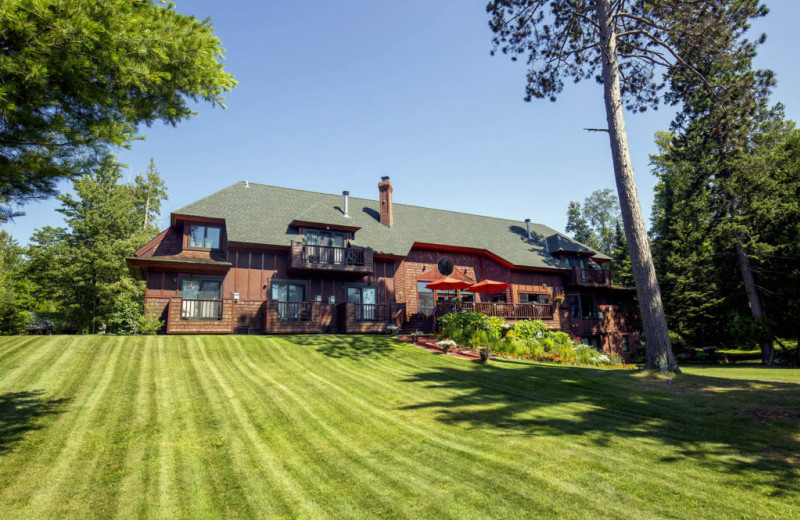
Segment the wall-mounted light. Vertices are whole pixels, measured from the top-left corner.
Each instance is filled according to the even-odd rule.
[[[543,283],[542,286],[543,288],[547,288],[549,286],[545,283]]]
[[[238,303],[240,299],[240,295],[239,292],[234,292],[233,294],[233,298],[234,302]]]

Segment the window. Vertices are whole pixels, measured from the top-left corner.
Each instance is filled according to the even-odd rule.
[[[331,263],[340,264],[344,262],[345,256],[346,234],[342,232],[333,232],[325,230],[318,230],[310,229],[305,232],[306,252],[306,261],[310,262],[330,264]]]
[[[195,279],[196,278],[188,279],[181,279],[181,297],[187,299],[200,299],[205,300],[216,299],[220,299],[221,289],[221,280]]]
[[[418,294],[418,312],[427,316],[432,316],[435,307],[434,300],[434,294],[433,290],[426,287],[429,282],[418,282],[417,292]]]
[[[273,282],[271,286],[271,299],[284,302],[301,302],[305,301],[305,284],[292,283],[288,282]]]
[[[186,278],[181,280],[180,293],[182,300],[181,318],[185,320],[217,320],[221,319],[222,310],[221,289],[221,280],[217,279],[208,279]]]
[[[305,284],[286,282],[272,282],[270,290],[270,295],[271,299],[277,302],[277,316],[280,321],[311,321],[312,302],[305,302],[306,296],[306,288]]]
[[[531,303],[548,304],[550,303],[548,294],[523,293],[519,293],[519,299],[520,303]]]
[[[197,225],[190,225],[189,248],[214,249],[220,249],[220,239],[221,231],[220,227]]]
[[[448,276],[453,273],[454,269],[454,264],[450,259],[446,258],[441,258],[438,262],[437,266],[439,273],[443,276]]]
[[[585,345],[591,346],[597,350],[602,351],[602,341],[599,335],[591,335],[590,336],[582,337],[580,342]]]
[[[585,258],[579,256],[570,255],[566,256],[567,263],[571,268],[575,268],[575,267],[583,269],[586,268],[586,262]]]
[[[569,295],[567,298],[570,316],[574,318],[589,319],[602,319],[602,314],[598,309],[594,295]]]
[[[356,320],[361,321],[377,320],[379,316],[377,302],[377,288],[368,286],[347,287],[347,301],[356,304],[355,307]]]

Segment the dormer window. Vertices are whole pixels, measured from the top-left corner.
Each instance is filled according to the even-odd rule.
[[[189,248],[206,249],[220,249],[221,228],[217,226],[197,225],[190,225],[189,240]]]
[[[586,259],[583,257],[571,255],[567,255],[566,258],[568,265],[572,268],[576,267],[581,269],[585,269],[587,267],[586,263]]]

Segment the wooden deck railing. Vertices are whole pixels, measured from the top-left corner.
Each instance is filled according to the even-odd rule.
[[[553,307],[548,304],[526,303],[489,303],[465,302],[455,305],[445,302],[437,304],[436,313],[437,316],[462,310],[478,312],[488,315],[513,320],[537,319],[544,320],[549,320],[553,319]]]
[[[609,286],[612,284],[610,271],[606,269],[587,269],[575,267],[572,272],[571,279],[572,285],[585,286]]]
[[[398,304],[363,304],[353,303],[356,322],[357,321],[389,321],[394,319],[394,315],[398,308]]]
[[[305,244],[301,242],[292,242],[290,253],[290,269],[301,271],[332,271],[344,273],[367,274],[372,273],[373,263],[373,250],[369,248],[329,246]]]
[[[222,316],[223,302],[220,298],[212,300],[206,299],[182,299],[181,306],[181,319],[188,320],[220,320]]]
[[[314,302],[297,302],[277,301],[275,303],[277,307],[277,317],[279,321],[286,322],[301,322],[310,321],[312,318],[312,307]]]
[[[326,264],[342,265],[365,266],[365,251],[361,248],[329,246],[304,244],[302,250],[302,261],[307,263]]]

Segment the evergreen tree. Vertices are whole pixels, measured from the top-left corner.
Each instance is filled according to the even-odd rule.
[[[611,189],[594,190],[591,195],[585,198],[583,205],[575,201],[570,201],[567,216],[567,222],[566,231],[571,232],[576,240],[597,250],[607,255],[613,255],[615,243],[615,230],[621,219],[617,197],[613,193]]]
[[[137,175],[134,181],[134,189],[135,211],[143,216],[142,223],[142,230],[157,232],[156,217],[160,214],[161,204],[162,200],[168,200],[166,192],[166,188],[163,180],[160,176],[160,172],[157,168],[152,157],[144,175]]]
[[[775,222],[787,223],[784,216],[793,214],[797,199],[787,199],[786,195],[795,191],[793,181],[780,176],[784,145],[794,126],[784,121],[782,106],[768,107],[768,95],[775,81],[770,71],[752,70],[752,60],[756,53],[756,43],[740,39],[740,32],[732,31],[721,53],[697,49],[694,62],[697,74],[679,70],[671,71],[668,99],[683,105],[672,125],[673,136],[666,138],[654,163],[661,180],[661,196],[656,198],[654,234],[666,252],[660,264],[662,272],[675,283],[670,288],[675,306],[673,313],[682,315],[687,331],[699,338],[708,338],[709,323],[727,324],[728,341],[742,343],[755,340],[761,346],[763,363],[771,363],[773,352],[774,321],[769,317],[765,274],[773,269],[769,266],[785,245],[776,239]]]
[[[614,284],[627,287],[633,287],[635,282],[633,278],[631,262],[626,239],[620,222],[618,221],[615,226],[613,248],[611,253],[612,261],[610,265],[612,280]]]
[[[603,86],[608,132],[621,211],[632,264],[646,340],[647,367],[679,371],[671,350],[666,321],[644,223],[641,213],[629,149],[623,109],[644,110],[657,104],[662,83],[655,78],[656,67],[661,67],[668,73],[684,72],[702,77],[693,64],[701,57],[727,53],[730,40],[738,41],[752,18],[765,15],[767,11],[758,0],[703,0],[688,2],[681,0],[657,0],[645,2],[637,0],[493,0],[487,5],[495,50],[510,54],[515,61],[519,55],[528,61],[526,99],[548,98],[554,101],[563,89],[565,77],[575,82],[595,77]]]
[[[19,246],[18,242],[3,230],[0,234],[0,334],[20,334],[24,332],[25,326],[28,321],[28,312],[30,303],[29,284],[23,275],[24,259],[24,249]]]
[[[107,325],[109,332],[128,333],[136,331],[132,325],[140,311],[144,287],[129,276],[125,259],[148,241],[156,231],[152,223],[162,200],[166,197],[164,186],[156,171],[152,167],[147,177],[137,176],[133,184],[120,184],[120,166],[112,158],[107,158],[89,175],[82,176],[74,182],[75,198],[70,194],[59,196],[62,206],[57,210],[65,216],[66,228],[45,228],[34,234],[29,252],[30,262],[29,268],[33,278],[40,287],[56,287],[54,298],[58,310],[65,320],[84,332],[99,332]],[[150,221],[143,230],[146,217]]]
[[[570,200],[567,212],[567,218],[566,231],[572,234],[572,238],[583,244],[596,249],[598,246],[596,238],[586,218],[583,213],[580,202]]]
[[[719,260],[716,256],[710,234],[712,215],[709,204],[709,191],[707,186],[693,182],[694,169],[692,161],[675,160],[672,155],[672,138],[670,134],[662,132],[657,135],[656,143],[660,153],[650,159],[659,181],[655,187],[652,234],[655,261],[663,289],[665,308],[673,329],[694,345],[711,345],[720,342],[721,326],[727,313],[719,280]]]
[[[223,49],[208,20],[202,20],[176,12],[172,4],[163,2],[118,0],[6,0],[0,3],[0,171],[0,201],[6,204],[17,204],[54,195],[57,180],[82,174],[101,161],[112,147],[129,145],[137,137],[137,126],[162,121],[174,125],[194,114],[192,104],[198,100],[221,106],[224,92],[236,85],[232,76],[224,71],[220,61]]]

